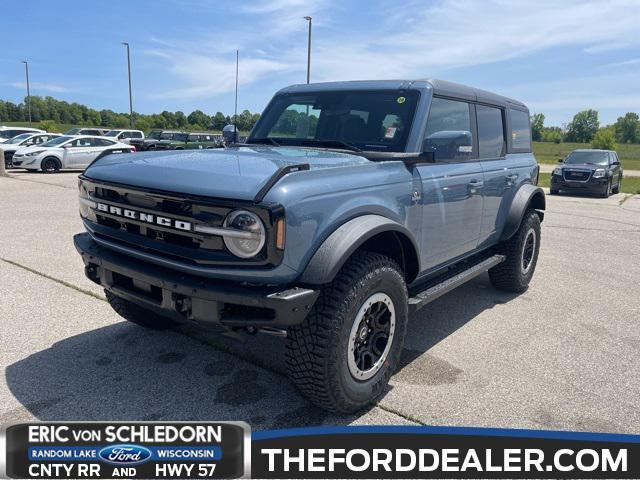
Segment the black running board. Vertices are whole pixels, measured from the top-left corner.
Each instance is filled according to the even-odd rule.
[[[427,288],[409,299],[409,309],[410,313],[414,313],[429,303],[452,290],[478,276],[488,270],[505,261],[505,255],[494,255],[438,283]]]

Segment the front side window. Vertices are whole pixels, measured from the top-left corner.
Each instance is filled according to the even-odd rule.
[[[506,144],[504,134],[504,130],[502,110],[498,108],[481,105],[477,105],[476,110],[478,129],[479,159],[490,159],[503,157],[506,152]]]
[[[93,146],[90,138],[78,138],[69,143],[68,145],[73,148],[84,148]]]
[[[142,138],[142,136],[141,132],[131,132],[130,138]]]
[[[511,124],[511,129],[512,149],[516,152],[531,152],[531,136],[530,121],[528,112],[514,109],[509,109]]]
[[[272,139],[281,145],[313,146],[378,151],[399,152],[404,151],[419,97],[418,91],[380,90],[378,91],[339,91],[306,93],[277,96],[271,103],[256,126],[249,139],[250,143],[268,139]]]
[[[434,97],[431,104],[423,148],[425,152],[433,152],[436,161],[464,161],[473,157],[473,139],[470,110],[470,106],[467,102]]]

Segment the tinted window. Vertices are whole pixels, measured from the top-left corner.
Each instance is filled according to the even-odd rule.
[[[510,109],[511,130],[512,146],[514,151],[525,152],[531,152],[531,134],[529,116],[528,112],[518,110]]]
[[[188,136],[188,141],[192,142],[196,142],[200,141],[200,137],[201,136],[192,134]]]
[[[608,152],[595,150],[593,151],[586,150],[584,151],[573,151],[568,155],[564,161],[564,163],[569,164],[583,164],[604,165],[608,165]]]
[[[142,138],[142,134],[139,132],[132,132],[131,134],[131,138]]]
[[[498,158],[504,156],[506,150],[505,145],[503,121],[502,111],[497,108],[480,105],[476,106],[478,128],[479,158],[484,159]]]
[[[473,139],[471,126],[470,107],[468,103],[460,101],[437,98],[433,98],[430,109],[424,144],[424,151],[433,152],[436,160],[449,161],[463,161],[472,157],[473,151]]]
[[[252,139],[272,138],[284,145],[320,145],[324,142],[328,146],[340,148],[340,143],[345,143],[367,151],[404,151],[419,95],[418,91],[379,90],[381,91],[335,91],[276,96],[262,116],[252,134]],[[390,115],[394,120],[385,121]]]
[[[91,139],[92,146],[99,147],[109,146],[114,145],[114,144],[115,143],[110,140],[104,139],[95,138]]]

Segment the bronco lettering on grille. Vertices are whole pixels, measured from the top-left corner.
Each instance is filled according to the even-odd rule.
[[[192,231],[192,226],[191,222],[182,221],[162,216],[140,212],[133,210],[112,205],[97,202],[97,210],[114,215],[132,219],[147,223],[160,225],[166,227],[174,228],[179,230],[188,231]]]

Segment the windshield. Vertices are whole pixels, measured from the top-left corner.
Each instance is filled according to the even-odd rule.
[[[104,136],[109,137],[115,137],[122,131],[118,130],[111,130],[104,134]]]
[[[399,152],[404,151],[419,96],[418,91],[379,90],[381,91],[343,91],[321,92],[277,96],[267,108],[248,141],[252,143],[268,141],[273,144],[311,146],[326,146],[330,148],[343,148],[355,150]]]
[[[59,137],[58,137],[41,144],[40,146],[43,147],[48,147],[57,146],[65,142],[74,138],[75,137],[69,136],[61,136]]]
[[[572,151],[566,158],[564,162],[566,164],[585,164],[604,165],[608,165],[609,156],[608,152],[602,151]]]
[[[0,138],[8,139],[13,137],[17,135],[19,133],[14,130],[0,130]]]
[[[31,133],[26,133],[19,135],[12,138],[6,142],[4,143],[7,144],[17,144],[27,139],[34,135]]]
[[[66,134],[64,135],[74,135],[78,134],[79,131],[80,133],[81,128],[73,128],[64,133]]]

